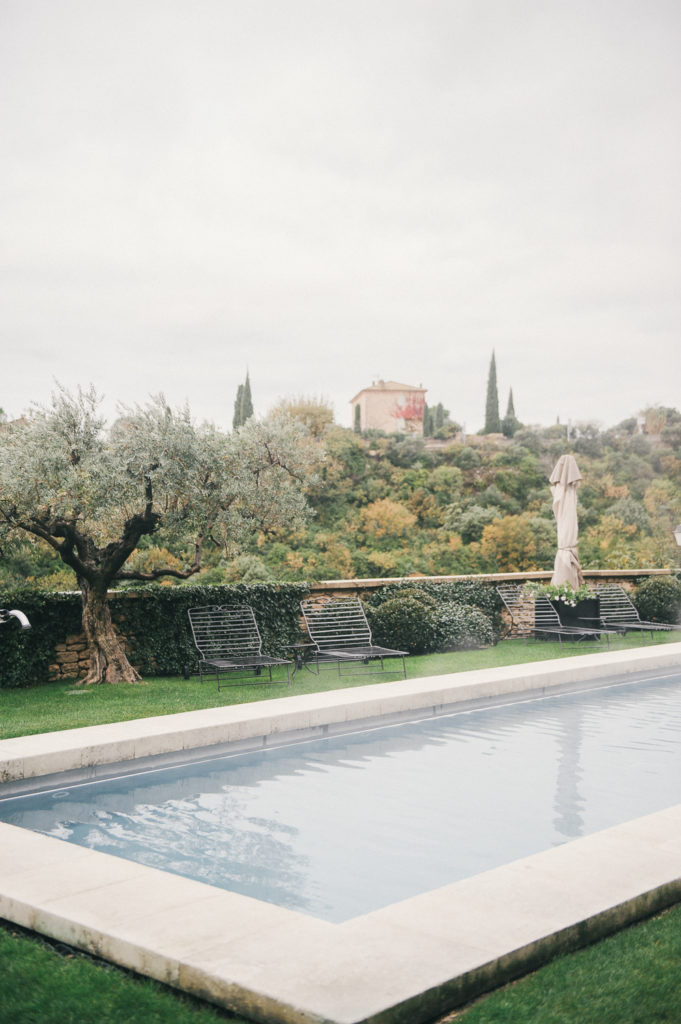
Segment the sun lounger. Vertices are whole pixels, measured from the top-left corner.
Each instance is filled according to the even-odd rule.
[[[405,657],[408,652],[383,647],[374,644],[367,618],[359,598],[309,598],[301,603],[304,620],[313,645],[312,657],[317,667],[322,664],[332,662],[336,664],[340,675],[342,666],[349,663],[368,665],[372,662],[379,661],[380,667],[371,670],[380,672],[393,670],[383,665],[386,658],[401,657],[403,675],[406,679]]]
[[[195,645],[200,655],[199,671],[202,682],[204,674],[215,674],[218,690],[221,690],[221,675],[231,676],[232,684],[246,681],[260,683],[267,681],[262,678],[263,669],[267,670],[269,682],[275,682],[272,678],[272,667],[287,666],[287,680],[290,686],[290,661],[272,657],[262,653],[262,642],[253,610],[249,605],[221,606],[212,605],[189,609],[188,614]]]
[[[600,600],[601,615],[606,625],[618,628],[623,632],[634,631],[649,632],[652,639],[657,631],[681,630],[681,624],[676,624],[641,620],[639,613],[624,588],[615,584],[604,584],[595,586],[595,591]]]

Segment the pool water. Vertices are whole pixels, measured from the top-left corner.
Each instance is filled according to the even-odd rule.
[[[636,683],[482,709],[253,752],[216,757],[178,767],[163,768],[0,801],[0,820],[335,922],[342,921],[565,842],[681,802],[681,674],[675,673]]]

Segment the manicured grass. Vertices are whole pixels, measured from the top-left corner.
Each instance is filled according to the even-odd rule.
[[[39,733],[275,698],[365,685],[372,682],[388,682],[401,678],[400,670],[384,675],[338,675],[335,669],[325,669],[319,676],[303,669],[297,673],[290,688],[286,686],[284,670],[279,669],[274,679],[284,680],[283,685],[258,682],[224,688],[218,693],[215,682],[206,680],[202,685],[196,676],[187,681],[180,677],[153,678],[140,685],[125,684],[78,688],[70,681],[16,689],[0,689],[0,739]],[[409,657],[406,662],[409,679],[567,657],[608,650],[604,643],[525,643],[519,640],[504,640],[493,648]],[[611,641],[610,650],[624,650],[643,645],[640,636],[629,636]],[[678,641],[679,633],[660,634],[657,644]]]
[[[5,922],[0,927],[0,1024],[228,1024],[245,1024],[244,1020],[186,996],[151,980],[138,977],[63,947],[52,945]]]
[[[677,905],[659,916],[624,930],[590,947],[557,959],[536,972],[483,998],[467,1009],[444,1018],[457,1024],[656,1024],[681,1022],[681,906]]]

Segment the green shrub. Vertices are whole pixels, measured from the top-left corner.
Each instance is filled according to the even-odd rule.
[[[416,583],[402,582],[385,585],[364,600],[365,605],[374,608],[379,606],[389,600],[400,598],[413,597],[434,607],[437,602],[433,595],[429,593],[420,580]]]
[[[428,595],[439,605],[450,602],[459,605],[473,606],[485,614],[492,626],[495,643],[498,638],[501,628],[501,612],[502,604],[493,584],[478,580],[444,581],[420,580],[387,584],[368,598],[365,603],[372,608],[377,608],[384,602],[401,593],[410,592],[418,595]]]
[[[681,581],[672,575],[663,577],[651,577],[640,583],[636,589],[634,602],[642,619],[650,621],[664,622],[676,624],[681,622]]]
[[[367,612],[376,643],[401,649],[413,654],[431,653],[437,650],[486,646],[495,643],[495,636],[490,617],[479,608],[450,599],[442,599],[443,591],[427,589],[419,582],[418,587],[413,584],[389,585],[373,595],[368,603]]]
[[[435,651],[438,641],[438,610],[436,602],[425,593],[411,590],[392,597],[380,603],[377,608],[367,607],[367,614],[372,630],[374,642],[380,645],[406,651],[411,654],[420,654]]]
[[[494,633],[490,619],[479,609],[469,605],[458,604],[450,601],[441,603],[437,612],[437,650],[447,649],[485,647],[493,645],[495,641]]]

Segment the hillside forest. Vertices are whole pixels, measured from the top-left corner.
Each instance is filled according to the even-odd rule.
[[[573,453],[583,477],[579,493],[579,555],[584,569],[677,567],[680,553],[672,532],[681,521],[681,412],[657,406],[608,429],[589,422],[571,428],[569,442],[565,425],[518,429],[509,437],[502,434],[428,438],[361,434],[337,425],[322,402],[290,403],[289,414],[303,419],[325,453],[322,470],[307,492],[312,515],[305,526],[293,532],[255,536],[245,551],[236,552],[205,543],[203,569],[189,583],[319,580],[407,576],[414,574],[451,575],[552,569],[555,555],[556,533],[548,478],[560,454]],[[4,549],[0,561],[0,586],[6,589],[27,584],[51,590],[73,589],[74,576],[43,543],[23,539]],[[141,567],[174,560],[181,566],[188,553],[168,547],[157,549],[151,536],[132,558]]]

